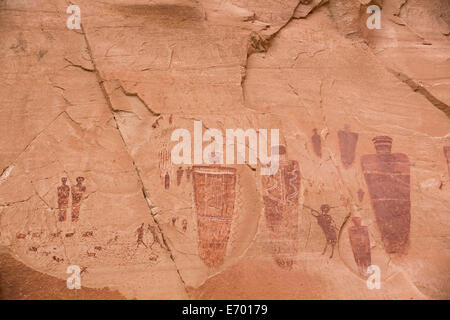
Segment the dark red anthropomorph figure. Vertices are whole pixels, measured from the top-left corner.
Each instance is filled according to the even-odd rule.
[[[325,235],[326,239],[326,244],[322,254],[325,254],[327,249],[328,245],[331,245],[332,249],[330,260],[333,256],[334,252],[334,248],[337,242],[337,231],[338,231],[332,218],[328,213],[331,209],[328,204],[323,204],[320,209],[322,211],[320,212],[310,208],[312,212],[316,212],[317,214],[311,213],[316,218],[318,223]]]
[[[76,178],[77,184],[72,186],[71,190],[72,196],[72,220],[73,222],[77,222],[79,220],[80,210],[82,199],[84,194],[86,190],[86,187],[82,184],[85,179],[84,177],[78,177]]]
[[[70,188],[67,184],[66,186],[67,179],[68,178],[65,177],[61,178],[62,185],[57,187],[58,199],[58,207],[59,211],[58,216],[58,220],[61,222],[66,220],[68,207],[70,192]]]
[[[378,136],[373,138],[376,154],[363,155],[361,158],[361,164],[371,201],[372,207],[375,213],[376,221],[380,231],[383,245],[387,253],[392,254],[406,254],[408,246],[409,240],[411,216],[410,179],[410,162],[407,155],[402,153],[391,153],[393,139],[387,136]]]

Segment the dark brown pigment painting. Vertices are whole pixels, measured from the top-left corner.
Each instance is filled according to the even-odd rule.
[[[236,182],[237,178],[236,169],[216,166],[193,166],[193,181],[195,208],[197,217],[198,239],[198,245],[199,255],[203,262],[209,267],[217,267],[223,264],[229,239],[232,221],[234,215],[236,192]]]
[[[353,225],[348,229],[348,233],[351,246],[354,257],[355,262],[361,275],[366,276],[368,267],[371,265],[371,251],[369,234],[368,227],[361,224],[361,218],[357,217],[352,218]]]
[[[404,154],[391,152],[393,139],[387,136],[378,136],[372,139],[377,153],[361,156],[361,164],[377,223],[380,231],[383,244],[387,253],[392,254],[399,254],[406,253],[409,239],[411,218],[410,211],[411,207],[410,192],[410,163],[408,157]]]
[[[297,250],[297,243],[299,235],[298,220],[298,205],[300,186],[300,174],[298,162],[294,160],[290,161],[286,159],[286,150],[285,146],[279,146],[279,167],[276,174],[267,176],[262,176],[262,186],[264,206],[267,227],[270,233],[272,252],[276,263],[282,268],[292,268]]]

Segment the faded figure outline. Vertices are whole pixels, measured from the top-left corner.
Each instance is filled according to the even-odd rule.
[[[355,159],[355,153],[358,140],[358,133],[352,132],[350,131],[350,127],[347,123],[344,127],[344,130],[338,130],[338,138],[339,146],[341,157],[341,161],[344,167],[344,168],[348,169],[353,163]]]
[[[371,252],[369,232],[367,226],[362,225],[362,221],[360,217],[352,217],[353,226],[348,229],[348,233],[349,239],[353,254],[355,262],[358,267],[359,273],[364,276],[367,276],[367,270],[371,264]]]
[[[180,185],[182,181],[182,176],[183,178],[184,171],[182,167],[179,167],[177,171],[177,186],[181,186]]]

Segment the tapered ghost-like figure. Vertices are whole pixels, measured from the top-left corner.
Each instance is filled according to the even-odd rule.
[[[387,253],[404,253],[407,247],[409,240],[411,215],[410,214],[411,205],[410,194],[410,163],[408,157],[404,154],[399,153],[395,154],[391,153],[392,145],[392,138],[385,136],[377,136],[373,140],[377,154],[365,155],[361,157],[361,163],[376,219],[381,235],[383,245]]]
[[[321,138],[319,134],[318,135],[318,131],[315,127],[313,130],[314,133],[312,137],[311,138],[312,143],[314,152],[320,159],[322,154],[321,149]]]
[[[371,254],[370,241],[369,234],[367,226],[362,226],[361,222],[361,218],[357,217],[353,217],[352,220],[354,225],[350,227],[348,231],[350,243],[351,245],[355,261],[358,267],[360,274],[365,275],[367,274],[367,269],[371,264]]]
[[[355,157],[355,152],[358,139],[358,134],[350,131],[350,126],[346,125],[344,130],[338,131],[338,137],[341,157],[341,161],[344,167],[345,168],[349,168],[354,161]]]

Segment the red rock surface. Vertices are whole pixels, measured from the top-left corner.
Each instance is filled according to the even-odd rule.
[[[84,268],[81,298],[174,299],[448,299],[450,291],[450,187],[448,147],[450,143],[450,3],[445,0],[285,0],[130,0],[80,1],[82,29],[70,31],[66,26],[68,1],[0,0],[0,245],[10,252],[2,258],[1,298],[74,298],[78,295],[64,288],[67,267],[74,264]],[[280,143],[287,148],[286,161],[297,169],[263,180],[259,164],[234,164],[194,180],[195,168],[170,162],[171,133],[179,127],[193,132],[196,119],[207,129],[280,129]],[[381,290],[368,290],[358,257],[370,251],[371,263],[381,269]],[[367,6],[375,4],[381,7],[381,30],[367,30]],[[388,136],[392,140],[391,153],[385,151],[386,137],[375,147],[371,139]],[[41,282],[55,288],[44,293],[39,288]],[[382,175],[381,188],[369,175]],[[360,217],[363,233],[351,222]],[[19,269],[13,280],[11,268]],[[392,242],[400,236],[401,244]]]

